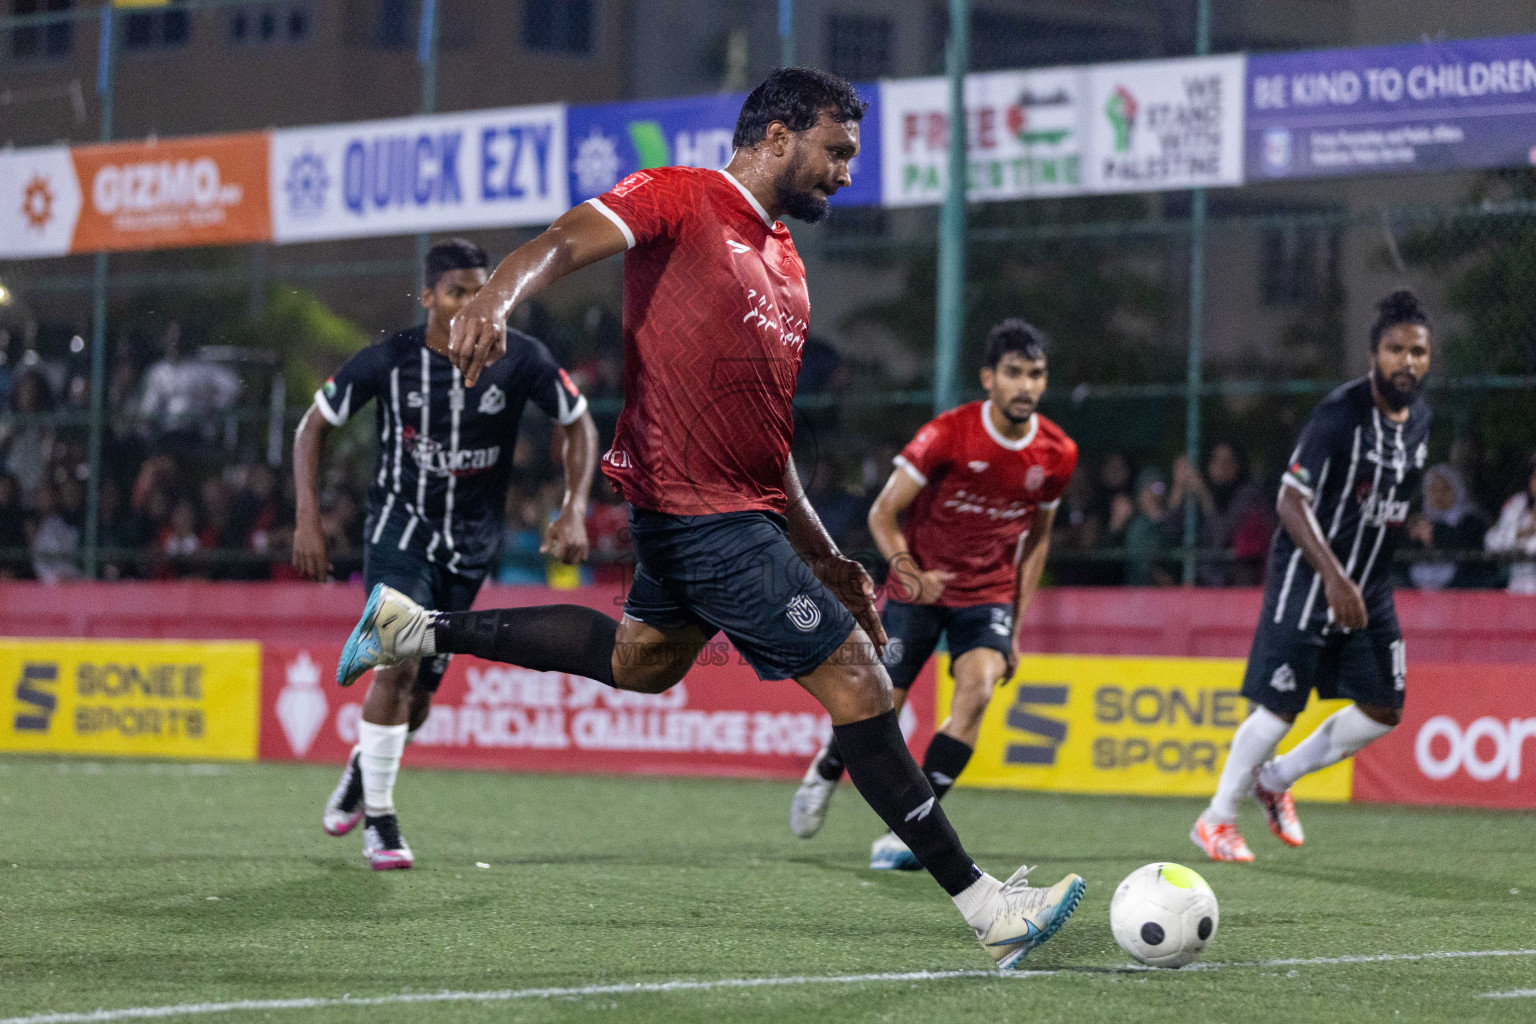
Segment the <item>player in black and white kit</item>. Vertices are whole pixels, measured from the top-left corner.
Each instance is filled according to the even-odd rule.
[[[471,242],[455,239],[434,244],[426,256],[425,325],[402,330],[358,353],[324,384],[298,428],[293,447],[297,501],[293,564],[308,577],[324,581],[329,570],[316,496],[316,473],[326,436],[371,400],[376,403],[380,459],[369,491],[364,560],[366,589],[382,583],[440,611],[467,611],[497,556],[519,420],[529,399],[559,424],[563,434],[566,489],[559,516],[547,527],[542,550],[571,565],[585,559],[589,548],[583,519],[597,455],[597,433],[584,399],[541,341],[509,329],[507,356],[486,369],[472,388],[446,356],[450,320],[487,280],[487,255]],[[392,789],[407,738],[425,722],[431,700],[449,660],[445,655],[425,660],[413,658],[375,672],[364,701],[358,743],[323,813],[323,826],[330,835],[346,835],[365,817],[364,853],[376,870],[411,867],[414,857],[400,833]]]
[[[1408,518],[1411,496],[1420,494],[1431,415],[1420,394],[1431,356],[1429,318],[1413,293],[1402,289],[1381,300],[1371,334],[1371,369],[1368,376],[1338,388],[1319,404],[1307,422],[1283,479],[1278,503],[1282,525],[1271,544],[1263,606],[1241,692],[1258,706],[1237,730],[1214,799],[1192,828],[1191,839],[1214,860],[1248,862],[1255,858],[1236,827],[1238,804],[1252,792],[1264,810],[1269,828],[1286,846],[1299,846],[1305,841],[1289,789],[1299,778],[1348,757],[1391,730],[1400,720],[1406,684],[1406,651],[1395,612],[1389,567]],[[1269,759],[1315,688],[1320,697],[1352,699],[1283,757]]]

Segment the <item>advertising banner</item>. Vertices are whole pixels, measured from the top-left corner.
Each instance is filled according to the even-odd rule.
[[[253,642],[180,642],[109,640],[0,639],[0,751],[222,760],[254,760],[257,749],[259,647]]]
[[[799,778],[830,732],[830,720],[818,703],[792,681],[761,682],[730,645],[718,640],[709,645],[685,680],[661,695],[622,692],[583,677],[533,671],[459,656],[450,663],[427,721],[406,754],[411,765],[478,769]],[[350,689],[338,689],[333,682],[340,646],[334,648],[267,646],[263,653],[261,759],[343,762],[356,741],[367,677]],[[932,686],[922,686],[924,694],[902,717],[903,729],[920,752],[932,733]]]
[[[565,160],[565,113],[562,105],[553,104],[281,130],[273,133],[270,169],[273,236],[280,243],[312,240],[543,224],[553,220],[570,206]]]
[[[984,201],[1082,193],[1086,121],[1087,70],[1079,67],[1036,71],[968,74],[965,89],[970,200]],[[881,82],[883,203],[889,207],[940,204],[947,188],[949,127],[947,79],[939,77]]]
[[[1248,62],[1246,162],[1249,180],[1391,172],[1395,173],[1520,166],[1536,163],[1536,35],[1472,40],[1436,41],[1389,47],[1315,51],[1254,56]]]
[[[734,128],[746,93],[726,93],[714,95],[619,103],[570,106],[567,110],[571,202],[578,203],[605,192],[634,171],[665,166],[685,166],[722,169],[732,156]],[[851,167],[853,183],[832,198],[834,206],[877,206],[880,201],[880,89],[874,84],[855,86],[870,105],[860,126],[861,148]]]
[[[987,710],[976,751],[959,784],[978,787],[1133,795],[1209,796],[1214,792],[1233,732],[1248,714],[1248,701],[1239,693],[1244,662],[1237,659],[1132,658],[1058,656],[1024,657],[1012,682],[998,690]],[[1351,793],[1351,765],[1348,760],[1300,781],[1293,792],[1301,799],[1347,801]],[[1312,701],[1279,749],[1288,750],[1344,701]],[[945,660],[940,668],[936,714],[946,716],[954,688]]]
[[[1086,191],[1098,193],[1165,190],[1242,184],[1243,177],[1243,93],[1245,57],[1228,56],[1096,65],[1089,68],[1088,106],[1091,126],[1088,143],[1090,156],[1085,177]]]
[[[1408,680],[1404,716],[1400,726],[1356,755],[1354,797],[1359,801],[1536,809],[1536,671],[1532,666],[1413,665]]]
[[[270,240],[272,228],[268,199],[268,135],[262,132],[73,148],[55,147],[21,150],[0,155],[0,257],[53,256],[76,253],[235,244]]]
[[[75,227],[80,215],[81,193],[68,146],[54,146],[0,152],[0,259],[61,256],[70,253]]]
[[[83,200],[71,250],[76,252],[204,246],[267,241],[272,233],[267,176],[269,137],[267,133],[237,134],[75,148],[72,152]]]

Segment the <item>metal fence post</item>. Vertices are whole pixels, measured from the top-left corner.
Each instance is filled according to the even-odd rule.
[[[96,255],[93,275],[92,334],[88,450],[87,500],[84,545],[84,574],[94,579],[99,573],[100,523],[100,482],[104,425],[105,358],[107,323],[108,255],[102,251]],[[100,141],[111,141],[114,130],[115,28],[112,3],[102,5],[101,12],[97,89],[101,104]]]
[[[781,67],[791,67],[795,65],[796,55],[794,32],[794,0],[779,0],[778,9],[778,31],[780,46],[779,63]]]
[[[418,38],[417,59],[422,71],[421,114],[435,113],[436,101],[438,55],[440,38],[437,0],[422,0]],[[431,244],[430,233],[418,233],[416,237],[416,269],[415,274],[416,288],[412,298],[413,305],[418,305],[420,293],[425,290],[425,259]],[[419,318],[425,318],[426,311],[417,307],[416,312]]]
[[[1190,230],[1190,264],[1185,455],[1192,471],[1199,472],[1200,464],[1202,402],[1199,388],[1202,382],[1205,249],[1207,209],[1207,196],[1205,188],[1195,188],[1191,195]],[[1183,539],[1184,553],[1182,578],[1184,585],[1194,585],[1197,575],[1197,561],[1194,551],[1199,539],[1199,508],[1196,495],[1191,492],[1185,496]],[[1202,57],[1210,51],[1211,0],[1199,0],[1196,18],[1196,53]]]
[[[949,0],[950,24],[946,62],[949,88],[949,126],[948,181],[940,222],[939,255],[936,303],[936,333],[934,390],[934,412],[943,412],[957,404],[959,395],[957,367],[965,318],[966,229],[966,203],[968,162],[965,105],[965,80],[969,57],[969,0]]]

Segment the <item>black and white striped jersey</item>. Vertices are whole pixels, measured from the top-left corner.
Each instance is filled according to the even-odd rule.
[[[1422,399],[1415,400],[1404,423],[1395,423],[1380,413],[1374,402],[1369,378],[1362,378],[1336,389],[1316,407],[1306,424],[1281,485],[1295,489],[1309,500],[1326,539],[1351,579],[1360,586],[1373,625],[1393,621],[1390,564],[1407,522],[1411,501],[1420,493],[1432,414]],[[1282,525],[1272,541],[1266,579],[1264,624],[1323,634],[1335,629],[1319,577]]]
[[[529,399],[563,426],[575,422],[586,411],[586,401],[543,344],[532,336],[508,329],[506,355],[486,368],[473,388],[464,387],[461,373],[448,359],[424,346],[424,326],[401,331],[357,353],[315,394],[315,406],[332,425],[339,426],[371,399],[377,403],[379,462],[370,490],[365,542],[372,544],[389,542],[463,575],[480,578],[489,570],[500,540],[506,495],[520,418]]]

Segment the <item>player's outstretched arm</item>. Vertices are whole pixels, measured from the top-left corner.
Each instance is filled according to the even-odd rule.
[[[877,652],[883,652],[887,639],[875,602],[876,597],[873,582],[861,564],[844,556],[819,519],[802,488],[792,455],[788,460],[784,476],[784,489],[787,497],[786,514],[789,540],[796,551],[818,577],[841,601],[875,645]]]
[[[571,423],[562,426],[562,454],[566,487],[560,511],[545,531],[540,550],[569,565],[579,564],[589,555],[589,541],[585,526],[590,488],[597,462],[598,432],[589,412],[583,412],[581,416]]]
[[[332,426],[313,403],[300,421],[295,434],[293,450],[296,514],[292,560],[294,567],[304,576],[323,583],[330,571],[324,531],[318,508],[317,481],[320,458]]]
[[[513,308],[560,278],[590,264],[625,251],[627,241],[617,226],[585,202],[565,213],[540,235],[508,255],[498,266],[485,286],[455,316],[450,325],[449,358],[464,374],[466,386],[473,387],[484,368],[506,352],[506,320]]]
[[[1323,581],[1325,596],[1336,622],[1347,629],[1364,629],[1368,620],[1367,610],[1359,587],[1351,580],[1329,544],[1306,496],[1294,486],[1282,485],[1278,505],[1279,517],[1286,531]]]
[[[906,539],[899,527],[899,517],[915,499],[924,486],[906,471],[898,467],[891,475],[868,513],[867,521],[871,534],[888,565],[887,587],[896,600],[917,604],[932,604],[937,600],[954,573],[942,570],[924,570],[909,549]]]
[[[1020,637],[1023,619],[1038,589],[1049,552],[1051,535],[1057,508],[1038,508],[1028,534],[1025,539],[1016,572],[1015,593],[1013,605],[1013,625],[1005,682],[1011,679],[1016,669],[1021,649]]]

